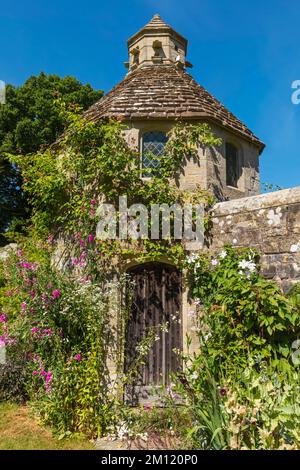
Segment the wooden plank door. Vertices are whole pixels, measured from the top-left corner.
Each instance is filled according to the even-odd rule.
[[[146,263],[133,268],[129,272],[132,281],[131,302],[131,309],[127,327],[125,355],[125,369],[127,373],[132,369],[137,357],[138,350],[145,337],[149,334],[150,330],[155,333],[156,340],[151,342],[150,349],[144,357],[144,364],[140,364],[138,368],[138,374],[126,393],[127,397],[133,402],[148,400],[150,395],[159,387],[166,385],[170,382],[170,374],[177,371],[181,365],[180,357],[173,349],[182,350],[181,298],[181,274],[175,267],[161,263]]]

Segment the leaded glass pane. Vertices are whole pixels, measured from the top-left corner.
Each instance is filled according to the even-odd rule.
[[[144,133],[143,139],[142,152],[142,162],[143,176],[151,177],[158,171],[160,164],[160,157],[164,156],[164,151],[165,145],[168,139],[166,134],[162,132],[156,131]]]

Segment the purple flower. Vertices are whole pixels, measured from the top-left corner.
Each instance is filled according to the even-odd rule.
[[[41,376],[45,376],[46,375],[46,371],[44,370],[43,369],[40,373]]]
[[[23,250],[21,249],[19,249],[17,253],[18,257],[18,258],[22,258],[23,254]]]
[[[89,234],[88,239],[88,243],[92,243],[94,240],[94,235],[93,234]]]
[[[83,249],[85,247],[85,243],[83,239],[80,239],[80,245]]]
[[[7,318],[5,314],[1,314],[0,317],[0,323],[6,323],[7,322]]]
[[[32,333],[36,333],[40,330],[39,329],[38,327],[34,327],[32,328],[31,329]]]
[[[2,347],[6,345],[5,337],[4,336],[0,336],[0,347]]]
[[[91,205],[95,205],[96,204],[96,200],[95,199],[91,199],[90,202]]]
[[[30,267],[30,263],[26,262],[25,263],[24,261],[23,266],[25,269],[29,269]]]
[[[31,289],[30,294],[30,295],[33,300],[36,296],[36,293],[32,290]]]
[[[60,291],[59,289],[55,289],[54,291],[53,289],[52,295],[54,299],[58,299],[60,296]]]
[[[75,357],[75,358],[79,363],[81,360],[81,355],[80,354],[76,354]]]
[[[34,376],[38,375],[38,371],[34,370],[32,373],[33,377]]]
[[[21,310],[23,313],[26,309],[26,305],[27,307],[26,302],[22,302],[21,305]]]
[[[12,290],[10,290],[12,289],[8,290],[6,294],[8,296],[6,297],[11,297],[12,295]]]

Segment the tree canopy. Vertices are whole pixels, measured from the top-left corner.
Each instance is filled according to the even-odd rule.
[[[6,88],[6,105],[0,105],[0,235],[12,222],[16,224],[18,220],[23,219],[29,211],[28,205],[21,189],[22,183],[18,167],[10,164],[5,156],[6,152],[16,154],[26,154],[35,152],[42,147],[47,146],[54,142],[63,131],[66,124],[63,116],[55,104],[56,98],[61,98],[68,105],[78,106],[84,110],[102,97],[104,92],[95,90],[88,84],[84,85],[74,77],[70,76],[62,78],[56,75],[47,75],[43,72],[36,76],[32,76],[21,86],[17,87],[8,84]]]

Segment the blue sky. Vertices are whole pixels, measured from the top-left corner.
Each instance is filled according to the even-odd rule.
[[[137,0],[97,0],[86,0],[82,2],[74,0],[30,0],[24,1],[14,0],[2,4],[0,10],[0,28],[2,43],[0,58],[0,80],[17,85],[22,84],[26,78],[41,71],[62,75],[73,75],[83,82],[106,91],[123,78],[126,72],[123,63],[127,58],[126,40],[146,23],[157,13],[189,40],[188,59],[194,66],[191,72],[195,79],[206,88],[244,122],[266,143],[267,147],[261,157],[261,181],[288,187],[300,185],[300,105],[293,105],[291,101],[291,85],[294,80],[300,80],[300,0]]]

